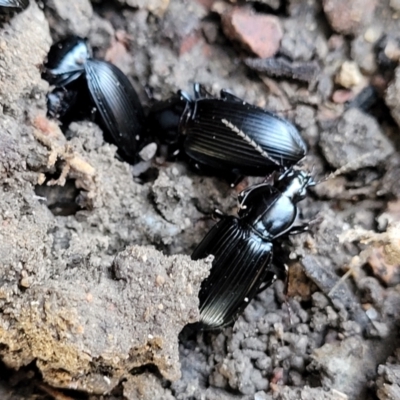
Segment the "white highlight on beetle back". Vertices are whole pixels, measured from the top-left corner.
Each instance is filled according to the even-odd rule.
[[[252,139],[236,126],[229,121],[225,119],[220,120],[224,125],[230,129],[240,137],[243,139],[258,152],[264,157],[273,162],[279,165],[279,163],[270,157],[267,152],[262,149],[260,145],[259,145]]]

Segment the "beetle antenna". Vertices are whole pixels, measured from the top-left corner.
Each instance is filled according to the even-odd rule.
[[[334,177],[332,173],[330,174],[329,174],[322,178],[318,181],[317,180],[317,184],[319,184],[325,182],[330,179]]]
[[[342,174],[339,172],[337,172],[343,168],[341,168],[335,171],[330,173],[315,183],[318,184],[325,182],[338,176]]]
[[[265,176],[261,183],[266,184],[272,184],[274,182],[275,172],[274,172],[270,173],[271,174]]]
[[[224,118],[220,120],[224,125],[241,138],[262,156],[269,160],[276,165],[280,165],[278,161],[277,161],[273,158],[254,140],[248,135],[236,126],[226,119]]]
[[[277,115],[284,114],[286,116],[288,115],[286,114],[292,111],[294,111],[295,108],[293,107],[291,108],[280,110],[276,110],[275,113]]]
[[[292,309],[289,302],[289,293],[288,295],[289,289],[289,268],[287,264],[284,264],[285,273],[284,286],[284,301],[287,307],[289,319],[289,324],[292,325],[293,323],[292,315],[293,315]]]
[[[347,280],[354,272],[354,268],[355,267],[351,268],[336,282],[330,290],[328,294],[328,297],[331,297],[333,293],[337,290],[337,288]]]
[[[323,177],[317,181],[314,181],[313,179],[313,184],[309,186],[313,186],[318,185],[326,181],[335,177],[335,172],[329,174],[324,177]],[[315,166],[313,163],[311,170],[311,175],[314,175]]]
[[[355,159],[350,161],[344,165],[328,175],[325,179],[326,180],[334,178],[340,175],[345,174],[354,170],[354,167],[359,165],[361,161],[362,161],[371,157],[371,153],[369,152],[368,152],[359,157]]]
[[[309,174],[307,182],[307,186],[309,187],[314,186],[320,183],[320,182],[313,181],[315,180],[313,178],[315,167],[314,163],[311,168],[310,174]]]

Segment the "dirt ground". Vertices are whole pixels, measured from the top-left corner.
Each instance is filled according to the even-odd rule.
[[[400,2],[396,0],[268,0],[235,2],[207,0],[96,0],[48,0],[32,2],[24,12],[0,14],[0,399],[46,400],[222,399],[289,400],[400,399],[400,158],[398,152],[400,145]],[[278,281],[252,301],[235,325],[216,332],[196,332],[184,326],[198,319],[198,290],[211,265],[211,260],[191,261],[189,255],[215,221],[210,217],[215,208],[234,215],[238,191],[264,178],[246,178],[233,189],[225,179],[196,172],[184,161],[168,162],[157,156],[142,176],[135,167],[117,159],[115,146],[104,141],[101,129],[93,121],[77,121],[62,127],[46,118],[46,96],[51,87],[41,77],[42,66],[52,42],[71,34],[87,37],[96,58],[109,60],[123,70],[133,83],[146,110],[156,101],[167,98],[181,88],[191,94],[193,82],[199,82],[216,95],[224,88],[251,103],[273,111],[292,121],[299,129],[310,150],[299,166],[312,172],[318,184],[301,204],[302,219],[312,221],[310,232],[298,235],[283,245],[289,260],[289,282]]]

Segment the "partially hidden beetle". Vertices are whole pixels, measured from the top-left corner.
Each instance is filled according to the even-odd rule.
[[[48,95],[48,115],[53,118],[58,118],[63,122],[69,122],[81,116],[86,117],[93,112],[104,131],[117,146],[121,157],[126,161],[134,163],[137,159],[139,151],[145,141],[144,133],[145,115],[137,94],[129,80],[119,68],[109,62],[91,59],[91,52],[84,39],[72,36],[57,43],[51,47],[43,76],[50,84],[55,85],[55,89]]]
[[[223,89],[219,98],[213,97],[200,84],[194,84],[194,100],[183,91],[165,101],[157,103],[151,108],[148,118],[148,128],[150,132],[160,144],[169,145],[174,153],[183,149],[186,154],[200,166],[210,167],[214,170],[225,171],[238,175],[264,176],[274,171],[290,167],[302,159],[305,155],[307,150],[306,145],[295,126],[286,120],[261,108],[247,103]]]
[[[264,289],[273,282],[280,266],[274,265],[274,246],[279,239],[305,231],[308,227],[307,223],[299,224],[297,203],[306,197],[307,188],[316,184],[309,173],[291,168],[278,175],[272,184],[264,183],[248,187],[238,195],[238,217],[224,216],[208,233],[194,251],[191,257],[195,261],[213,254],[214,258],[210,274],[203,282],[199,293],[200,307],[200,317],[199,328],[208,330],[221,328],[234,322],[260,290],[261,285]]]

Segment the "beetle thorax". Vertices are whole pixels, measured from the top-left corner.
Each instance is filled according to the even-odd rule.
[[[303,178],[302,176],[296,176],[295,178],[289,181],[287,185],[282,194],[288,197],[293,201],[298,201],[305,197],[306,193],[306,183]]]
[[[310,175],[303,171],[296,171],[289,169],[282,174],[278,181],[276,185],[282,194],[290,199],[295,203],[300,201],[305,198],[308,187],[315,185],[315,184]]]

